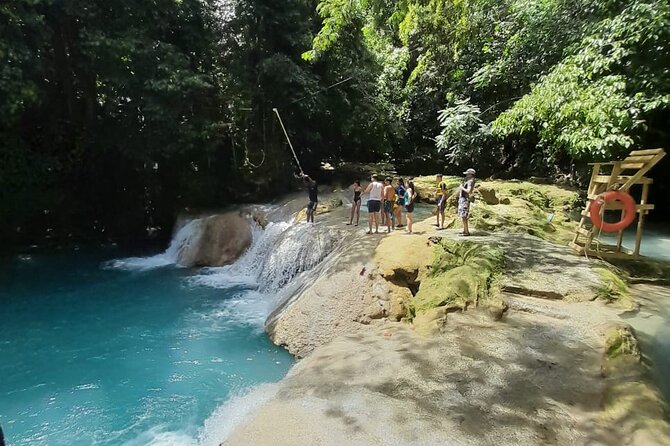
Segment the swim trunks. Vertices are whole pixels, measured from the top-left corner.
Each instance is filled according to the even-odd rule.
[[[369,200],[367,203],[369,213],[375,213],[380,211],[381,209],[381,201],[379,200]]]

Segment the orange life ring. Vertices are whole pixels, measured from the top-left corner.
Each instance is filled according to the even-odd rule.
[[[609,191],[599,195],[592,203],[590,209],[590,217],[592,222],[595,227],[607,233],[613,233],[623,230],[632,224],[635,219],[636,213],[636,205],[635,201],[631,195],[625,192],[617,191]],[[616,223],[607,223],[602,220],[600,216],[601,210],[603,205],[612,201],[618,201],[622,203],[625,211],[622,220]]]

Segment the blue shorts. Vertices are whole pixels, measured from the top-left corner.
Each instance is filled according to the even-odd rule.
[[[368,200],[367,204],[369,213],[375,213],[380,212],[381,208],[381,201],[379,200]]]

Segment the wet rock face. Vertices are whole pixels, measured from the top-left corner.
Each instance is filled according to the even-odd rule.
[[[179,264],[188,267],[217,267],[232,264],[248,249],[252,241],[252,233],[249,221],[236,212],[207,217],[203,219],[200,236],[196,242],[181,251],[179,258]]]

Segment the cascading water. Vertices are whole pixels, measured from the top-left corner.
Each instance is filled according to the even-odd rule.
[[[235,264],[220,268],[212,268],[205,270],[203,274],[192,279],[194,283],[220,288],[229,288],[231,284],[252,287],[263,293],[275,293],[297,275],[313,268],[335,249],[341,238],[338,232],[328,228],[282,222],[284,223],[271,223],[264,229],[254,228],[252,246]]]
[[[201,230],[203,225],[202,219],[195,219],[188,222],[177,231],[166,251],[160,254],[149,257],[133,257],[113,260],[103,264],[103,268],[108,269],[114,269],[130,271],[144,271],[171,265],[179,265],[179,262],[185,252],[197,245],[202,234]]]

